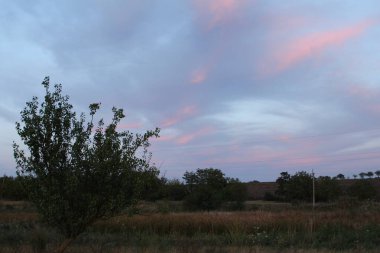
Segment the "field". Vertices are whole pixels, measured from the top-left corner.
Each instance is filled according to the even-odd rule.
[[[368,202],[360,204],[344,201],[331,205],[319,205],[314,212],[309,205],[294,205],[261,201],[246,203],[246,211],[230,212],[226,211],[189,213],[180,209],[180,204],[172,202],[146,203],[133,210],[137,214],[131,215],[131,210],[121,215],[108,220],[97,222],[89,230],[74,241],[67,251],[72,253],[103,252],[121,253],[126,252],[166,252],[170,253],[179,252],[244,252],[262,252],[266,253],[283,252],[380,252],[380,204]],[[16,202],[2,201],[0,205],[0,252],[22,252],[26,253],[37,252],[51,252],[62,239],[56,232],[44,226],[41,222],[32,205],[27,202]]]

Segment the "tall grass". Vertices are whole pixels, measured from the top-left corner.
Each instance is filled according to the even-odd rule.
[[[156,213],[152,212],[131,216],[126,214],[96,223],[84,234],[75,241],[68,252],[79,252],[83,253],[92,252],[176,252],[333,252],[337,251],[354,252],[380,252],[380,211],[378,205],[367,205],[353,209],[318,210],[314,213],[307,208],[271,211],[263,210],[238,212],[206,212],[190,213],[186,212],[170,213],[166,212]],[[34,211],[16,210],[1,210],[0,215],[0,252],[49,252],[61,239],[58,234],[42,225]]]

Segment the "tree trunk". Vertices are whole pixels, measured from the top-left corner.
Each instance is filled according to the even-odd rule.
[[[59,246],[55,251],[55,253],[62,253],[67,249],[70,244],[75,238],[66,238]]]

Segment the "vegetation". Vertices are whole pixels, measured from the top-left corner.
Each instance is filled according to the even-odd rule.
[[[357,180],[349,187],[348,191],[350,195],[350,196],[358,198],[360,200],[364,200],[375,199],[377,195],[377,192],[375,188],[371,182],[367,180],[361,179],[362,180]]]
[[[5,176],[1,177],[0,178],[0,199],[15,200],[23,200],[27,199],[27,194],[22,185],[21,178],[19,177],[11,177],[3,175]]]
[[[78,119],[69,102],[69,97],[61,95],[62,85],[54,85],[54,91],[50,91],[48,76],[42,83],[46,91],[44,101],[40,104],[36,96],[32,99],[21,113],[22,124],[16,123],[17,131],[28,151],[22,150],[18,144],[14,143],[14,154],[17,164],[19,177],[27,188],[29,197],[46,223],[60,231],[66,239],[57,252],[63,252],[69,243],[85,230],[89,226],[101,218],[111,217],[134,203],[145,184],[145,180],[156,177],[158,173],[157,169],[149,167],[148,140],[154,136],[158,136],[159,130],[149,131],[142,135],[128,132],[117,132],[117,125],[124,116],[122,109],[112,108],[113,118],[109,125],[105,126],[102,119],[94,127],[93,118],[101,104],[90,104],[90,121],[86,122],[85,114],[81,114]]]
[[[183,177],[184,178],[188,193],[185,199],[185,206],[190,210],[206,210],[208,211],[218,209],[222,204],[222,203],[227,201],[232,202],[231,208],[236,209],[241,209],[243,204],[247,197],[247,192],[244,185],[237,179],[227,178],[221,170],[212,168],[208,168],[204,169],[199,169],[195,172],[186,172]]]
[[[108,220],[102,220],[95,223],[72,244],[68,251],[85,253],[90,252],[273,252],[300,252],[378,252],[380,243],[378,235],[380,231],[380,205],[372,202],[366,202],[348,207],[338,203],[334,207],[328,206],[320,206],[314,213],[306,206],[292,206],[285,208],[285,203],[275,206],[269,203],[260,203],[264,205],[253,211],[219,212],[201,212],[159,213],[146,210],[152,210],[151,204],[144,204],[149,206],[141,207],[141,214],[132,216],[125,213]],[[3,252],[52,252],[61,236],[42,224],[30,204],[6,203],[13,206],[12,210],[0,207],[0,221],[2,225],[0,229],[0,247]]]
[[[378,194],[372,181],[364,178],[363,173],[361,179],[352,181],[346,192],[344,190],[341,182],[345,178],[343,174],[339,174],[333,178],[326,176],[321,176],[315,179],[315,193],[316,201],[321,202],[331,202],[336,200],[343,196],[358,198],[359,200],[376,199]],[[291,175],[286,172],[282,172],[280,176],[276,181],[278,188],[276,192],[276,196],[267,196],[277,200],[288,201],[296,201],[311,202],[313,198],[312,196],[313,192],[313,175],[304,171],[301,171]],[[368,178],[372,178],[371,174],[369,174]]]

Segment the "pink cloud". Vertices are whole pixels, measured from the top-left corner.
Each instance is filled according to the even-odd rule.
[[[221,24],[228,22],[239,14],[239,10],[241,10],[245,4],[246,0],[192,0],[201,18],[205,23],[207,30],[209,30]]]
[[[176,143],[179,144],[183,145],[187,144],[193,140],[194,139],[208,134],[212,132],[212,129],[210,128],[203,128],[199,130],[198,131],[186,134],[183,135],[178,138],[177,137]]]
[[[367,20],[341,29],[322,32],[312,34],[293,40],[289,43],[282,46],[277,49],[273,49],[276,53],[270,57],[269,63],[273,63],[273,66],[265,65],[265,72],[281,72],[297,64],[306,59],[317,55],[331,47],[340,45],[347,41],[360,35],[377,22],[374,20]]]
[[[189,81],[193,84],[198,84],[202,83],[206,80],[208,73],[208,69],[206,68],[200,69],[198,69],[192,73],[191,80]]]
[[[197,111],[197,107],[193,105],[189,105],[191,106],[186,106],[180,109],[174,116],[164,120],[160,125],[162,126],[160,127],[169,127],[174,125],[182,121],[186,118],[194,115]]]
[[[227,45],[226,40],[225,40],[223,41],[222,41],[205,56],[204,62],[193,71],[190,75],[190,83],[196,85],[196,84],[200,84],[205,82],[209,76],[211,71],[215,68],[220,61],[223,61],[223,54]]]

